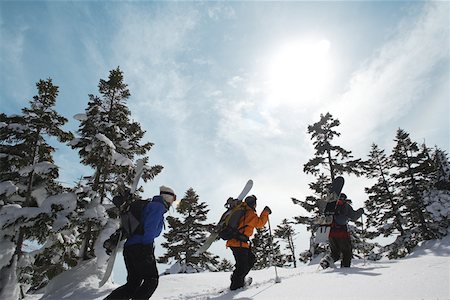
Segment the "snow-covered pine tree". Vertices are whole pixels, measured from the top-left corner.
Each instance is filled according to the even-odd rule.
[[[258,270],[270,267],[272,264],[278,267],[284,267],[287,263],[286,257],[281,253],[280,248],[279,242],[275,240],[271,241],[269,230],[266,226],[262,228],[257,228],[255,233],[252,239],[252,252],[256,255],[256,260],[255,264],[253,268]],[[273,243],[273,254],[272,252],[271,243]]]
[[[393,169],[393,163],[390,156],[387,156],[384,151],[379,148],[377,144],[373,144],[369,154],[369,158],[365,163],[365,173],[368,178],[376,180],[373,186],[364,189],[370,198],[365,201],[366,213],[367,217],[366,222],[366,238],[373,239],[381,235],[385,237],[395,235],[399,235],[401,241],[405,236],[404,220],[406,216],[406,208],[401,197],[396,188],[396,185],[392,175]],[[409,250],[401,243],[394,242],[385,249],[389,249],[388,257],[395,257],[400,253],[407,253]],[[369,231],[371,227],[374,231]]]
[[[317,180],[309,184],[310,189],[315,193],[311,196],[307,196],[305,200],[300,200],[292,198],[293,203],[300,205],[309,213],[306,217],[301,215],[294,218],[298,224],[303,224],[307,225],[307,230],[311,230],[314,222],[319,212],[318,201],[322,198],[324,198],[333,179],[339,175],[348,174],[353,174],[358,176],[362,174],[361,163],[361,159],[352,159],[351,151],[345,149],[338,145],[332,144],[334,138],[341,135],[334,129],[340,125],[340,120],[334,119],[330,112],[324,115],[321,113],[320,120],[312,125],[308,125],[308,132],[311,136],[315,150],[314,157],[305,164],[303,170],[306,174],[310,174],[316,176]],[[309,254],[303,253],[302,258],[310,258],[326,250],[315,242],[313,237],[310,239],[312,243],[310,247]],[[314,236],[314,231],[310,233]]]
[[[447,155],[444,151],[436,147],[432,156],[434,173],[433,185],[429,190],[424,192],[423,196],[426,209],[431,216],[432,222],[430,225],[431,229],[441,237],[447,235],[450,221],[450,164],[448,160]]]
[[[223,259],[222,259],[217,267],[217,271],[222,272],[229,272],[233,271],[233,265],[231,261],[225,258]]]
[[[66,255],[70,251],[51,238],[61,233],[68,225],[66,217],[71,214],[74,208],[75,198],[73,194],[63,194],[64,188],[57,182],[58,174],[58,167],[54,164],[53,155],[55,148],[50,145],[48,140],[52,138],[60,142],[66,142],[72,139],[72,134],[61,129],[68,120],[57,113],[54,108],[58,93],[58,87],[53,84],[52,79],[37,81],[36,86],[39,93],[29,102],[30,106],[22,109],[22,114],[12,116],[0,115],[0,163],[1,167],[0,178],[0,190],[1,204],[0,217],[2,226],[1,230],[0,243],[5,246],[1,248],[2,266],[2,278],[8,278],[7,273],[17,274],[19,282],[26,284],[20,288],[22,295],[28,288],[35,289],[45,285],[47,281],[65,269],[69,262]],[[0,297],[7,290],[19,290],[16,279],[9,277],[13,281],[7,282],[2,279]],[[28,240],[38,244],[38,250],[31,253],[24,253],[24,245]],[[11,270],[11,266],[16,266],[19,270]]]
[[[71,142],[72,148],[78,149],[81,162],[94,170],[94,175],[85,179],[89,182],[82,184],[79,190],[79,202],[85,204],[78,217],[82,220],[83,226],[79,230],[83,238],[83,248],[80,254],[82,259],[88,259],[95,256],[95,241],[100,245],[110,236],[112,227],[118,224],[109,219],[106,210],[111,203],[105,203],[105,199],[116,191],[118,182],[122,181],[130,184],[134,176],[134,162],[138,156],[144,156],[144,162],[148,162],[147,154],[151,149],[153,144],[149,142],[141,144],[145,132],[138,123],[131,119],[131,113],[127,105],[130,94],[128,87],[124,82],[123,72],[118,68],[110,71],[108,80],[101,79],[99,83],[99,90],[100,96],[89,95],[89,102],[84,114],[78,114],[74,117],[81,122],[78,131],[78,137]],[[142,177],[145,181],[153,178],[162,170],[162,166],[157,165],[145,169]],[[106,231],[97,242],[97,238],[102,229]]]
[[[436,238],[440,236],[430,228],[431,217],[426,208],[423,197],[423,193],[431,188],[432,184],[430,180],[432,169],[432,162],[428,159],[427,154],[428,150],[424,147],[420,148],[417,144],[411,140],[408,133],[402,129],[398,129],[395,140],[396,143],[391,156],[395,169],[393,176],[396,182],[396,188],[399,192],[405,206],[404,228],[406,232],[404,237],[398,238],[397,242],[402,244],[410,250],[421,241]]]
[[[365,163],[366,176],[371,179],[375,179],[376,183],[371,188],[366,188],[366,192],[370,197],[365,203],[367,219],[367,226],[377,230],[367,235],[370,239],[378,237],[381,234],[386,237],[391,235],[396,231],[404,236],[403,221],[403,213],[405,209],[398,194],[395,193],[395,183],[391,177],[392,163],[389,156],[385,154],[384,150],[379,149],[378,145],[372,144],[369,158]]]
[[[297,266],[295,251],[294,238],[296,234],[295,229],[291,226],[292,222],[290,222],[286,219],[283,219],[281,224],[278,225],[274,230],[274,237],[281,239],[286,243],[286,249],[289,250],[289,254],[285,256],[288,263],[293,263],[293,267],[296,268]]]
[[[214,255],[207,251],[198,256],[193,255],[203,244],[207,237],[208,229],[213,225],[205,223],[209,210],[205,202],[200,202],[199,197],[196,193],[193,188],[189,188],[186,192],[184,197],[176,208],[177,213],[181,216],[181,218],[170,216],[167,219],[170,230],[163,235],[166,240],[162,245],[167,250],[165,254],[159,258],[159,262],[167,263],[172,259],[180,263],[179,273],[196,272],[207,270],[215,271],[219,261],[218,256]]]

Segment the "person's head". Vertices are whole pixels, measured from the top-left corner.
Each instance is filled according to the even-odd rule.
[[[342,192],[339,196],[339,199],[342,200],[346,200],[347,199],[347,195],[343,193]]]
[[[175,200],[176,202],[176,195],[173,190],[172,188],[165,186],[161,186],[160,189],[160,194],[163,198],[164,201],[167,205],[167,207],[170,207]]]
[[[257,197],[254,195],[249,195],[251,196],[247,196],[244,201],[245,201],[248,206],[254,209],[256,208],[256,203]]]

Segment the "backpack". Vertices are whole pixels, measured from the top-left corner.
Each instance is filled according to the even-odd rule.
[[[337,200],[337,201],[328,202],[324,210],[323,215],[319,216],[318,222],[316,222],[320,225],[324,225],[329,226],[333,223],[334,220],[339,225],[343,225],[345,224],[340,224],[343,216],[344,210],[345,201],[341,200]],[[337,218],[338,220],[340,222],[337,222]]]
[[[238,228],[241,219],[245,216],[247,208],[245,203],[240,200],[236,199],[229,198],[225,206],[227,210],[221,217],[219,222],[216,227],[216,231],[221,239],[225,240],[236,239],[243,242],[248,242],[249,238],[241,232],[247,225],[243,226],[245,227]]]
[[[142,223],[142,215],[146,205],[150,202],[146,200],[139,199],[134,201],[132,195],[128,194],[129,195],[122,195],[114,197],[113,200],[114,205],[119,208],[119,213],[121,226],[119,227],[123,230],[123,235],[127,238],[135,234],[144,234],[144,227]]]

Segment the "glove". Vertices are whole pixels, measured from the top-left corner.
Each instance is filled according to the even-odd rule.
[[[263,210],[268,212],[270,216],[271,212],[272,213],[271,209],[267,206],[265,206]]]
[[[144,244],[142,247],[143,254],[144,260],[145,263],[149,264],[154,262],[155,258],[154,253],[154,249],[152,244],[146,245]]]

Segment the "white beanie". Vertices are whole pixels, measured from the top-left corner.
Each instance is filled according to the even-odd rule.
[[[165,186],[160,186],[160,194],[163,198],[164,200],[170,204],[172,204],[175,200],[176,195],[172,188]]]

